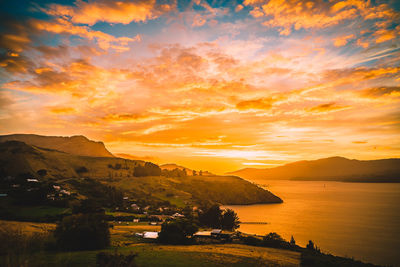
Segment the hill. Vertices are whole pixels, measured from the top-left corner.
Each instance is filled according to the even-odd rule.
[[[232,175],[237,175],[243,178],[250,180],[310,180],[341,181],[356,182],[400,182],[400,159],[362,160],[349,159],[341,157],[332,157],[309,161],[300,161],[273,168],[265,169],[248,168],[229,173]]]
[[[13,134],[11,135],[4,135],[0,136],[0,142],[11,141],[19,141],[31,145],[44,148],[52,149],[76,155],[86,156],[101,157],[114,157],[105,147],[103,143],[90,140],[84,136],[79,135],[79,136],[64,137],[58,136],[45,136],[30,134]]]
[[[87,182],[85,178],[93,179],[104,184],[115,186],[124,192],[131,199],[139,201],[155,202],[167,202],[179,206],[190,204],[196,205],[206,202],[225,204],[281,203],[281,199],[270,192],[238,177],[230,176],[201,176],[171,177],[157,176],[135,177],[135,167],[146,166],[147,162],[119,158],[78,156],[54,150],[42,148],[15,141],[0,143],[0,178],[4,179],[8,177],[12,179],[35,178],[41,181],[56,181],[77,195],[85,195],[85,193],[93,183]]]

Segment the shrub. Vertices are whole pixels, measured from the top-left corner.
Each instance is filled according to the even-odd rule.
[[[159,234],[158,240],[162,243],[175,244],[185,244],[189,241],[188,237],[192,236],[196,232],[198,231],[198,226],[192,221],[184,218],[175,220],[167,221],[162,224],[161,231]]]
[[[286,248],[290,247],[290,244],[286,241],[278,234],[274,232],[270,233],[263,238],[263,245],[269,247],[282,248]]]
[[[0,266],[29,266],[27,265],[32,254],[41,250],[48,249],[54,247],[54,239],[51,233],[45,229],[41,232],[27,232],[22,230],[22,227],[12,226],[8,223],[0,222]]]
[[[82,250],[101,249],[110,245],[110,237],[109,226],[105,219],[104,214],[96,213],[90,213],[88,214],[75,214],[70,216],[64,217],[62,221],[57,226],[54,234],[59,248],[66,250]]]
[[[105,252],[101,252],[97,254],[96,259],[96,265],[99,267],[136,267],[135,258],[139,255],[135,253],[131,253],[127,255],[120,254],[115,251],[115,253],[113,254]]]
[[[47,170],[45,169],[41,169],[37,171],[37,173],[39,176],[43,176],[47,175]]]
[[[75,169],[76,173],[80,174],[83,173],[87,173],[88,171],[88,169],[84,166],[80,166],[82,167],[79,167]]]
[[[243,240],[244,244],[249,245],[256,246],[260,246],[262,245],[262,241],[261,239],[254,236],[246,236],[242,238],[242,242]]]
[[[135,167],[134,170],[134,176],[138,177],[149,176],[160,176],[161,174],[161,168],[157,165],[150,162],[146,162],[143,166],[141,165]]]

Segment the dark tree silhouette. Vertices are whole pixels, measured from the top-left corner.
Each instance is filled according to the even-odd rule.
[[[240,224],[239,218],[235,212],[231,209],[227,209],[222,213],[221,220],[221,225],[223,229],[228,230],[234,230],[238,228],[239,228]]]
[[[161,231],[159,234],[158,240],[162,243],[175,244],[184,244],[189,241],[188,237],[192,236],[196,232],[198,231],[198,226],[192,221],[185,218],[177,219],[178,220],[167,221],[162,224]]]
[[[105,219],[104,214],[96,213],[90,213],[88,214],[77,214],[65,217],[63,219],[57,226],[54,234],[59,248],[66,250],[81,250],[102,249],[110,245],[110,237],[109,226]]]

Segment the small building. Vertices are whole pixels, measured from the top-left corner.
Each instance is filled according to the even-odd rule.
[[[192,236],[196,237],[200,237],[204,238],[203,237],[207,238],[207,237],[211,238],[212,237],[211,232],[212,231],[199,231],[197,232]]]
[[[39,182],[38,179],[30,178],[29,179],[28,177],[27,182],[33,182],[38,183]]]
[[[146,239],[156,239],[158,238],[159,232],[144,232],[143,234],[143,238]]]
[[[57,185],[53,185],[53,188],[58,191],[61,190],[61,187]]]
[[[134,224],[135,223],[138,223],[139,221],[139,219],[133,219]]]
[[[220,229],[214,229],[211,231],[211,235],[216,237],[222,233],[222,230]]]
[[[179,213],[176,213],[171,216],[174,218],[180,218],[185,217],[185,216]]]

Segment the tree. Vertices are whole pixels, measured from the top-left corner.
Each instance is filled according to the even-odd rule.
[[[295,245],[296,245],[295,239],[294,239],[293,235],[291,236],[290,245],[294,246]]]
[[[193,176],[196,176],[197,174],[195,170],[193,170]]]
[[[221,226],[222,211],[219,206],[220,205],[214,205],[212,206],[201,213],[199,215],[199,220],[200,224],[209,227],[216,228],[220,228]]]
[[[62,221],[58,224],[54,233],[58,245],[61,249],[68,250],[81,250],[102,249],[110,245],[110,237],[109,226],[105,219],[104,214],[96,213],[89,213],[87,214],[75,214],[70,216],[64,217]]]
[[[41,169],[37,171],[37,174],[42,177],[47,175],[47,170],[45,169]]]
[[[140,165],[135,167],[134,170],[134,176],[138,177],[149,176],[160,176],[161,174],[161,168],[157,165],[153,163],[149,162],[147,162],[143,165]]]
[[[167,221],[162,224],[158,239],[161,243],[176,244],[186,244],[189,240],[188,238],[198,231],[198,226],[191,220],[184,218],[175,220]]]
[[[234,230],[238,228],[239,228],[240,224],[239,218],[233,209],[225,209],[227,210],[223,211],[221,218],[221,223],[222,229],[229,230]]]
[[[288,246],[288,242],[283,239],[280,235],[274,232],[270,233],[263,238],[263,245],[268,247],[283,248],[287,247]]]

